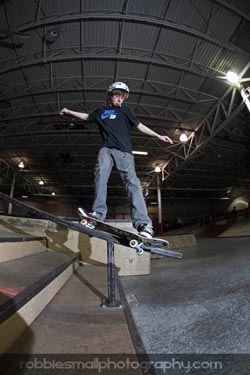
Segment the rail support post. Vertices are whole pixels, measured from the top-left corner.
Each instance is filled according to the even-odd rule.
[[[112,242],[107,241],[107,272],[108,292],[108,299],[106,300],[102,300],[101,305],[101,307],[105,308],[108,307],[120,307],[122,306],[120,301],[116,301],[115,298],[115,274],[114,253],[114,243]]]

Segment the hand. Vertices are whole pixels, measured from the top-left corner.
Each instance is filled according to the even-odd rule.
[[[171,138],[167,136],[160,136],[160,139],[165,142],[172,144],[173,144],[173,142]]]
[[[62,111],[59,112],[59,115],[63,116],[63,115],[67,114],[65,115],[69,115],[70,114],[70,110],[66,109],[68,108],[64,108],[60,110]]]

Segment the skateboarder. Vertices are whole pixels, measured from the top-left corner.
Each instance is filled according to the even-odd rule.
[[[131,107],[123,105],[124,100],[128,98],[129,94],[129,88],[124,82],[114,82],[108,87],[107,94],[106,105],[100,106],[89,114],[87,113],[77,112],[64,108],[58,113],[61,115],[69,115],[74,116],[85,121],[90,120],[97,122],[103,142],[98,154],[95,179],[95,199],[92,208],[92,212],[87,214],[92,217],[104,221],[107,213],[107,207],[106,202],[108,181],[113,165],[117,168],[126,187],[128,196],[132,209],[132,221],[133,225],[138,231],[140,235],[148,238],[152,238],[153,234],[152,222],[148,215],[140,183],[135,171],[134,159],[132,154],[131,141],[131,128],[136,127],[140,132],[159,139],[162,141],[172,144],[172,139],[165,135],[160,135],[141,123],[135,114]],[[83,213],[83,209],[78,207],[79,213]]]

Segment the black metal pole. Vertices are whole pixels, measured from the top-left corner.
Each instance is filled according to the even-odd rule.
[[[102,300],[101,305],[101,307],[121,307],[121,303],[120,302],[115,300],[115,274],[114,253],[114,242],[107,241],[107,274],[108,294],[108,299],[106,300]]]

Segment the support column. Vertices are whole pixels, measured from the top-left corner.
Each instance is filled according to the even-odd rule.
[[[102,300],[101,305],[101,307],[121,307],[121,302],[115,300],[115,274],[114,253],[114,243],[112,242],[107,242],[107,274],[108,294],[108,299],[106,300]]]
[[[158,172],[156,176],[157,180],[157,193],[158,211],[158,233],[161,234],[163,233],[162,213],[162,202],[161,197],[160,180],[160,176]]]
[[[15,182],[15,176],[13,176],[13,178],[10,191],[10,198],[13,198],[14,194]],[[8,214],[10,214],[11,216],[12,212],[12,203],[9,203],[8,206]]]

